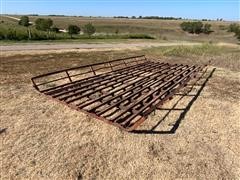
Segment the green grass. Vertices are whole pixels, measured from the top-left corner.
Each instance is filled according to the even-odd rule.
[[[205,54],[209,54],[216,55],[220,53],[223,49],[224,48],[214,45],[210,45],[212,44],[205,43],[205,44],[197,46],[181,46],[171,47],[151,48],[150,51],[156,54],[163,56],[173,56],[182,57],[190,55],[200,56]]]
[[[163,55],[166,56],[181,56],[183,57],[189,54],[196,55],[202,55],[204,53],[213,53],[213,49],[215,52],[215,47],[210,49],[212,49],[212,50],[211,50],[207,48],[212,47],[214,46],[204,45],[200,45],[202,46],[191,47],[187,47],[187,48],[182,46],[171,48],[163,52]]]

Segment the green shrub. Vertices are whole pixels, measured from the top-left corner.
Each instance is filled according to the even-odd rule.
[[[9,28],[6,33],[5,38],[9,40],[17,40],[16,30],[11,28]]]
[[[203,23],[199,21],[198,22],[194,22],[192,23],[193,33],[194,33],[198,34],[202,32]]]
[[[77,37],[80,39],[90,39],[88,38],[93,39],[155,39],[155,38],[149,35],[145,34],[123,34],[119,35],[113,34],[110,34],[106,35],[98,35],[90,36],[90,37],[87,35],[81,35]]]
[[[145,34],[132,34],[128,35],[128,38],[131,39],[155,39],[155,38],[149,35]]]
[[[230,32],[234,32],[236,37],[237,37],[238,40],[240,40],[240,27],[237,23],[233,23],[229,25],[228,31]]]
[[[46,38],[47,37],[45,37],[40,33],[34,30],[33,32],[32,30],[32,40],[42,40]]]
[[[28,40],[29,36],[28,38],[28,32],[26,31],[21,30],[17,30],[16,33],[16,39],[14,40]]]
[[[238,32],[238,31],[240,28],[240,27],[237,23],[233,23],[229,25],[228,31],[230,32],[234,32],[234,33]]]
[[[44,31],[40,31],[35,29],[32,29],[31,34],[32,37],[31,40],[52,40],[56,39],[56,33],[52,33],[54,32],[49,33]]]
[[[191,32],[192,26],[191,27],[191,22],[184,22],[180,24],[181,29],[184,31]]]
[[[4,32],[1,30],[0,31],[0,40],[4,40],[5,38]]]
[[[198,22],[184,22],[180,24],[181,29],[184,31],[186,31],[193,34],[193,33],[195,34],[199,34],[203,32],[203,33],[210,34],[208,33],[212,32],[211,29],[211,24],[206,23],[203,27],[203,23],[200,21],[196,21]]]
[[[96,28],[90,23],[89,23],[85,25],[83,29],[84,33],[85,33],[89,36],[93,35],[96,31]]]
[[[235,35],[240,42],[240,29],[238,29],[235,33]]]
[[[79,34],[80,30],[81,30],[80,27],[79,27],[75,25],[69,25],[68,28],[68,32],[70,35],[72,39],[72,35],[75,34]]]
[[[205,23],[202,31],[204,32],[202,33],[209,34],[212,32],[211,28],[211,24],[206,23],[206,25]]]
[[[53,26],[52,28],[51,26],[51,31],[57,33],[59,32],[59,28],[55,26]]]

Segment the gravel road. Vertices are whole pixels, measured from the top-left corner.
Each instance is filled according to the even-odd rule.
[[[115,48],[119,48],[123,49],[136,48],[150,47],[165,46],[169,46],[188,45],[200,45],[201,43],[184,42],[164,43],[154,43],[144,42],[141,42],[137,43],[116,43],[90,44],[74,43],[70,43],[46,44],[42,43],[36,44],[37,43],[31,44],[20,44],[6,45],[2,45],[1,47],[1,51],[17,51],[36,50],[54,50],[73,49],[103,49],[110,48],[108,49]]]

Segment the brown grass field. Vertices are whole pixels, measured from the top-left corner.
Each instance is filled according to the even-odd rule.
[[[0,93],[1,145],[0,149],[1,157],[1,174],[0,179],[240,179],[240,147],[239,143],[240,131],[240,53],[240,47],[217,46],[206,44],[200,46],[188,47],[182,46],[145,48],[137,50],[115,50],[93,51],[52,52],[37,54],[6,54],[1,51],[0,70]],[[196,84],[191,83],[170,101],[165,104],[163,109],[151,114],[138,131],[134,133],[127,133],[84,114],[73,110],[38,93],[32,86],[30,78],[36,75],[59,69],[108,60],[116,58],[140,54],[146,54],[149,58],[165,62],[203,65],[212,60],[208,70]]]

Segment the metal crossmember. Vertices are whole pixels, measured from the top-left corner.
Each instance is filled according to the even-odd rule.
[[[127,131],[131,131],[137,128],[147,117],[150,113],[161,106],[164,102],[170,98],[193,77],[195,77],[198,72],[202,70],[202,67],[193,66],[178,64],[171,65],[167,63],[162,63],[149,61],[143,56],[138,56],[134,57],[126,58],[103,63],[94,64],[87,66],[83,66],[50,73],[34,77],[32,79],[33,84],[36,89],[42,93],[55,99],[75,109],[86,113],[104,121]],[[92,75],[88,77],[81,78],[74,81],[71,78],[85,73],[71,74],[71,71],[76,70],[81,70],[81,68],[89,68],[91,69]],[[58,85],[52,84],[65,78],[69,79],[69,82]],[[67,76],[53,79],[49,78],[53,75],[58,75],[64,73],[65,71]],[[114,69],[113,63],[118,62],[116,66],[120,69]],[[102,73],[102,70],[108,68],[111,69]],[[104,65],[103,67],[97,68],[95,67],[100,65]],[[97,70],[101,70],[101,74],[98,74]],[[129,66],[129,62],[135,62]],[[38,81],[44,79],[42,82]]]

